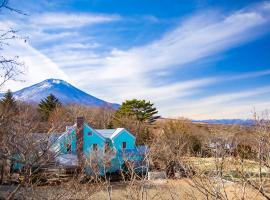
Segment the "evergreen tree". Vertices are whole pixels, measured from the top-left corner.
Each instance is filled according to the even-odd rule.
[[[18,110],[18,106],[16,101],[11,91],[9,90],[8,90],[0,101],[0,123],[1,127],[0,132],[0,140],[3,135],[7,135],[11,132],[12,132],[14,120],[17,118]]]
[[[17,103],[11,91],[12,90],[8,90],[4,95],[2,99],[0,101],[0,105],[3,112],[5,112],[16,111],[17,107]]]
[[[58,98],[57,98],[52,94],[50,94],[50,95],[41,101],[38,106],[38,111],[40,112],[42,119],[47,121],[48,120],[50,115],[54,110],[57,107],[61,106],[61,103]]]
[[[150,124],[156,121],[161,116],[156,115],[158,112],[156,108],[155,109],[154,104],[149,101],[143,100],[131,99],[133,100],[126,100],[126,101],[122,103],[121,107],[116,111],[115,116],[115,120],[125,117],[132,117],[141,122],[145,122]]]
[[[149,142],[151,137],[149,129],[149,125],[156,121],[160,116],[156,115],[158,112],[156,108],[155,109],[154,104],[149,101],[143,100],[131,99],[133,100],[126,100],[116,112],[113,118],[113,119],[112,123],[115,128],[118,127],[122,127],[126,128],[133,133],[136,137],[136,143],[139,145],[143,144],[147,144],[148,140]]]

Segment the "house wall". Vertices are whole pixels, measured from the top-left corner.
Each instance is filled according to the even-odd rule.
[[[136,148],[135,141],[136,139],[129,133],[125,130],[123,130],[116,136],[112,139],[112,142],[114,147],[116,151],[117,152],[115,157],[111,160],[111,166],[109,170],[107,171],[111,172],[115,172],[121,169],[122,169],[124,163],[126,158],[124,158],[121,152],[122,152],[122,143],[125,142],[126,142],[126,149],[134,149]]]
[[[118,150],[122,150],[122,143],[125,142],[126,142],[126,149],[132,149],[136,148],[135,141],[135,137],[133,136],[125,130],[124,130],[121,132],[116,136],[112,139],[112,141],[114,145],[114,147]]]
[[[67,144],[71,144],[71,153],[76,153],[76,137],[77,139],[76,135],[76,131],[75,129],[73,130],[68,134],[64,136],[64,137],[60,139],[59,144],[60,142],[60,153],[67,153]]]
[[[89,154],[92,149],[93,144],[97,144],[99,150],[104,148],[104,139],[103,139],[98,135],[95,132],[92,128],[86,125],[84,125],[83,130],[83,151],[85,155],[89,155]],[[60,145],[60,153],[67,153],[67,144],[71,144],[71,153],[76,153],[76,141],[77,137],[76,134],[76,130],[74,129],[73,131],[66,135],[58,141]],[[92,133],[91,135],[88,133]]]
[[[105,141],[102,137],[97,134],[96,133],[92,128],[87,125],[84,125],[83,135],[84,139],[83,147],[83,151],[86,156],[89,155],[92,150],[92,148],[93,144],[97,144],[99,150],[104,148],[105,142]],[[91,134],[89,136],[89,133],[93,133]]]

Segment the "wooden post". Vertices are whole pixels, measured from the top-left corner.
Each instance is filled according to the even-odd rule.
[[[83,156],[83,129],[84,121],[84,117],[77,117],[77,125],[76,134],[77,138],[76,143],[77,148],[76,151],[77,149],[78,162],[80,169],[83,169],[84,165]]]
[[[4,183],[3,182],[4,172],[4,163],[2,159],[0,161],[0,176],[1,174],[0,179],[0,184]]]
[[[111,198],[112,186],[108,186],[107,188],[108,196],[108,200],[111,200]]]
[[[7,160],[3,159],[1,163],[1,183],[5,183],[9,182],[11,177],[10,176],[11,165],[9,160],[5,159]]]
[[[142,185],[141,188],[141,196],[140,200],[143,200],[144,196],[144,185]]]

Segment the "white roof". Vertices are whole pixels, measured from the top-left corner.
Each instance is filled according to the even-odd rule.
[[[92,129],[94,130],[103,138],[107,139],[111,139],[117,136],[120,132],[124,130],[124,128],[118,128],[114,129]],[[67,128],[66,132],[61,135],[60,136],[59,138],[58,136],[58,140],[61,139],[61,138],[66,136],[76,128],[76,124],[72,125],[74,126],[67,127]],[[134,137],[136,137],[132,135],[133,134],[129,134],[131,135]],[[90,127],[87,123],[86,125],[88,125]]]
[[[114,133],[116,129],[94,129],[104,137],[106,138],[110,138],[113,133]]]
[[[123,128],[119,128],[115,129],[96,129],[97,132],[101,134],[104,138],[111,139],[117,135],[123,130],[125,129]]]
[[[113,138],[119,134],[123,129],[124,131],[124,128],[117,128],[113,133],[110,138],[112,139]]]

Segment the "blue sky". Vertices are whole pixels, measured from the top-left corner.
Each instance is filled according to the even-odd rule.
[[[25,12],[28,16],[23,16],[5,11],[0,12],[0,29],[7,29],[12,27],[18,30],[20,35],[28,38],[26,43],[19,40],[12,43],[5,49],[5,53],[10,56],[18,55],[27,67],[26,73],[21,77],[25,82],[10,82],[5,87],[16,90],[48,78],[59,78],[67,81],[93,95],[108,101],[120,103],[126,99],[134,98],[147,99],[155,103],[161,114],[166,117],[185,117],[195,119],[230,118],[251,118],[253,109],[260,112],[270,107],[270,1],[234,0],[143,0],[72,0],[40,1],[28,0],[22,2],[18,0],[10,0],[11,5]]]

